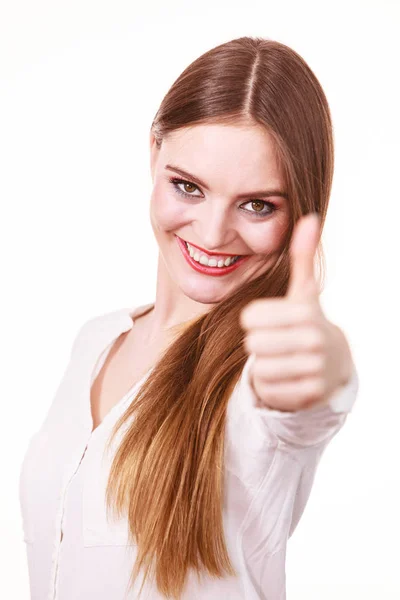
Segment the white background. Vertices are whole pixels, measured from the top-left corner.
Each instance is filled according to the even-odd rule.
[[[334,185],[323,238],[327,264],[326,288],[321,298],[328,317],[346,330],[360,377],[360,396],[345,426],[324,453],[305,513],[287,548],[287,600],[386,600],[400,598],[399,565],[400,452],[399,335],[399,142],[399,2],[389,0],[333,2],[266,1],[137,2],[88,0],[50,1],[2,0],[0,18],[0,84],[1,312],[1,391],[2,411],[0,443],[2,490],[0,497],[0,598],[29,599],[27,570],[18,497],[19,468],[30,437],[42,422],[65,368],[74,336],[85,319],[115,309],[154,301],[157,249],[148,216],[151,187],[148,141],[150,125],[164,94],[183,69],[200,54],[219,43],[244,35],[261,36],[284,42],[302,55],[320,80],[330,103],[335,128],[336,162]]]

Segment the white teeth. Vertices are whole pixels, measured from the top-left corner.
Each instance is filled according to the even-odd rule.
[[[218,266],[219,267],[226,267],[238,260],[239,256],[227,257],[225,260],[221,259],[217,262],[217,260],[213,258],[208,259],[205,255],[200,253],[197,249],[189,245],[186,241],[185,244],[191,257],[196,261],[203,265],[214,267]]]

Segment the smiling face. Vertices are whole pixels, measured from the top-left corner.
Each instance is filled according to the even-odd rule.
[[[153,182],[150,210],[151,223],[160,251],[160,268],[165,269],[168,275],[162,281],[169,281],[187,297],[204,304],[211,304],[221,301],[238,287],[267,271],[278,259],[290,219],[289,200],[278,193],[286,194],[283,176],[279,170],[271,137],[262,127],[207,124],[179,130],[168,135],[158,150],[151,134],[151,171]],[[218,267],[229,257],[242,257],[233,267]],[[194,259],[200,259],[200,264],[190,257],[182,240],[194,246]],[[202,256],[206,252],[218,254],[209,267]]]

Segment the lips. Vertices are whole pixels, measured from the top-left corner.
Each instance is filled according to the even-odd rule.
[[[242,257],[242,255],[232,254],[223,253],[219,253],[208,251],[191,242],[186,242],[188,241],[181,239],[183,238],[179,238],[182,242],[187,243],[191,246],[197,249],[205,255],[205,256],[216,259],[217,261],[220,259],[224,260],[229,257],[232,258],[235,256]]]
[[[204,265],[194,260],[190,255],[188,249],[184,240],[175,235],[178,244],[187,263],[196,271],[200,273],[205,275],[216,276],[221,276],[228,275],[239,267],[245,260],[249,258],[249,255],[245,256],[241,256],[238,260],[227,267],[226,266],[222,267],[211,267],[207,265]],[[224,256],[230,256],[229,254]]]

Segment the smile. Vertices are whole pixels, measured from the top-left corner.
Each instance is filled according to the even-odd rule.
[[[250,256],[218,254],[214,253],[208,253],[189,243],[176,236],[178,243],[185,258],[189,265],[199,272],[205,274],[218,276],[228,274],[235,269]]]

